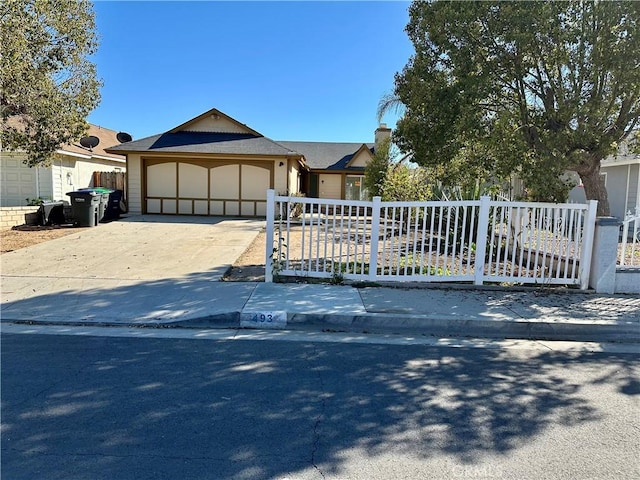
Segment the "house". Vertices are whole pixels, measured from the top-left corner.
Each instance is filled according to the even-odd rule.
[[[623,220],[628,212],[634,212],[636,208],[640,208],[640,155],[631,151],[627,143],[622,143],[617,154],[605,158],[601,163],[601,175],[604,179],[610,206],[610,215]],[[570,172],[578,185],[571,190],[568,201],[575,203],[586,203],[586,196],[579,176],[574,172]]]
[[[93,172],[126,172],[126,158],[122,155],[105,152],[105,147],[119,143],[117,138],[118,132],[98,126],[90,124],[87,135],[98,138],[98,144],[91,148],[82,146],[79,142],[62,146],[56,151],[51,165],[47,167],[30,167],[25,164],[26,156],[24,152],[2,151],[0,157],[0,207],[25,206],[30,199],[70,200],[66,193],[80,188],[93,186]]]
[[[217,109],[214,108],[164,133],[107,148],[106,152],[127,156],[128,208],[131,213],[197,215],[244,216],[264,216],[266,212],[266,193],[269,188],[283,194],[302,194],[323,198],[362,198],[367,195],[363,187],[364,167],[373,156],[375,144],[351,143],[274,141]],[[377,142],[390,135],[391,130],[382,126],[376,133]]]
[[[618,155],[607,157],[601,164],[601,173],[604,177],[608,195],[611,215],[623,219],[628,212],[634,212],[636,208],[640,208],[640,154],[631,152],[627,143],[621,145]]]

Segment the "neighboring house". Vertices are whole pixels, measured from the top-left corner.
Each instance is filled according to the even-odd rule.
[[[636,207],[640,208],[640,155],[630,152],[628,145],[624,142],[616,155],[609,156],[601,162],[601,174],[604,178],[609,200],[611,215],[623,220],[627,212],[634,212]],[[586,196],[578,175],[574,174],[578,185],[570,192],[569,201],[577,203],[586,203]]]
[[[601,174],[605,176],[605,185],[607,189],[610,206],[611,215],[623,219],[628,212],[634,212],[636,207],[640,207],[640,154],[635,154],[630,152],[627,144],[623,144],[620,149],[617,155],[609,157],[602,161],[601,166]]]
[[[325,198],[362,198],[366,196],[363,187],[364,166],[372,158],[374,145],[361,143],[304,142],[274,141],[214,108],[164,133],[107,148],[108,153],[127,155],[128,208],[130,213],[199,215],[248,216],[264,216],[266,212],[266,191],[272,189],[282,194],[305,194],[309,196]],[[380,141],[392,131],[383,126],[376,132],[376,140]]]
[[[50,167],[30,167],[25,164],[26,154],[22,152],[2,151],[0,157],[0,206],[5,207],[27,205],[29,199],[70,200],[66,193],[81,188],[93,186],[93,172],[126,172],[126,158],[118,154],[107,153],[104,148],[118,143],[116,136],[118,132],[90,124],[87,136],[96,136],[99,140],[98,145],[92,148],[86,148],[77,143],[62,146],[56,152]]]

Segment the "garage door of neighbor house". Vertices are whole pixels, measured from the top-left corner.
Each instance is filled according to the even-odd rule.
[[[31,199],[37,197],[37,187],[36,168],[29,168],[19,159],[8,157],[2,159],[2,164],[0,170],[0,191],[1,195],[0,206],[19,206],[27,204],[27,198]]]
[[[232,216],[264,216],[266,212],[266,191],[273,187],[273,163],[245,161],[236,162],[193,160],[182,160],[146,159],[145,164],[145,196],[144,205],[146,213],[163,214]]]

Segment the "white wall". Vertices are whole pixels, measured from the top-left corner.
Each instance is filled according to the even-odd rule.
[[[71,155],[56,155],[51,167],[52,196],[54,200],[65,200],[70,202],[70,198],[67,193],[81,188],[85,188],[93,186],[93,173],[97,171],[107,172],[116,171],[126,171],[126,165],[121,162],[93,158],[89,159],[78,157]]]
[[[9,152],[9,153],[2,152],[0,166],[0,206],[21,206],[26,205],[28,199],[41,198],[51,200],[53,199],[51,184],[51,168],[29,167],[23,162],[26,158],[25,154]]]

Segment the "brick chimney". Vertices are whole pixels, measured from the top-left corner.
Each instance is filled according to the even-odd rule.
[[[391,128],[388,128],[385,123],[381,123],[375,131],[375,135],[374,153],[378,150],[380,144],[391,137]]]

